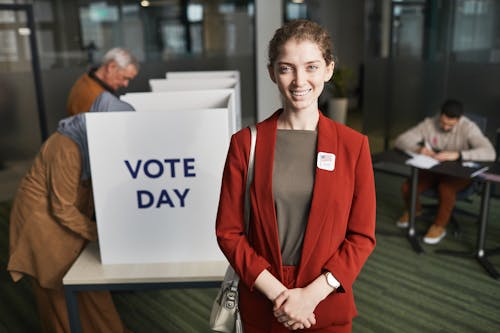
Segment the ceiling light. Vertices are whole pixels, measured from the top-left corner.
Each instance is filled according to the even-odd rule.
[[[18,33],[23,36],[29,36],[31,32],[31,30],[29,28],[25,27],[20,27],[22,28],[18,28]]]

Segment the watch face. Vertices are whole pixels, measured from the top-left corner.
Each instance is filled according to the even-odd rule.
[[[326,272],[325,274],[327,281],[327,282],[332,288],[336,288],[336,285],[335,280],[333,276],[330,272]]]

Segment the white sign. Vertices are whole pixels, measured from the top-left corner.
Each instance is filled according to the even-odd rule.
[[[191,111],[91,113],[86,113],[89,150],[96,215],[102,264],[178,262],[191,262],[224,260],[215,238],[215,222],[223,168],[229,143],[228,118],[228,109],[212,109]]]

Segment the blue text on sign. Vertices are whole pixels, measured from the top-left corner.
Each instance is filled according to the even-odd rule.
[[[158,178],[164,176],[174,178],[178,176],[180,170],[180,176],[185,177],[196,177],[196,173],[194,172],[195,166],[194,167],[195,159],[193,158],[172,158],[170,159],[165,159],[162,161],[158,159],[149,159],[144,162],[140,159],[132,163],[128,160],[124,161],[128,171],[133,179],[137,179],[142,170],[144,175],[149,178]]]

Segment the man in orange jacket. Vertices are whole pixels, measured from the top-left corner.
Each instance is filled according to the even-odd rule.
[[[122,48],[113,48],[106,53],[103,58],[100,66],[92,69],[88,72],[82,75],[75,83],[70,91],[67,103],[67,111],[69,115],[74,115],[83,112],[87,112],[97,97],[104,91],[108,91],[114,95],[119,88],[128,86],[130,80],[134,79],[138,73],[139,67],[137,59],[128,51]]]

